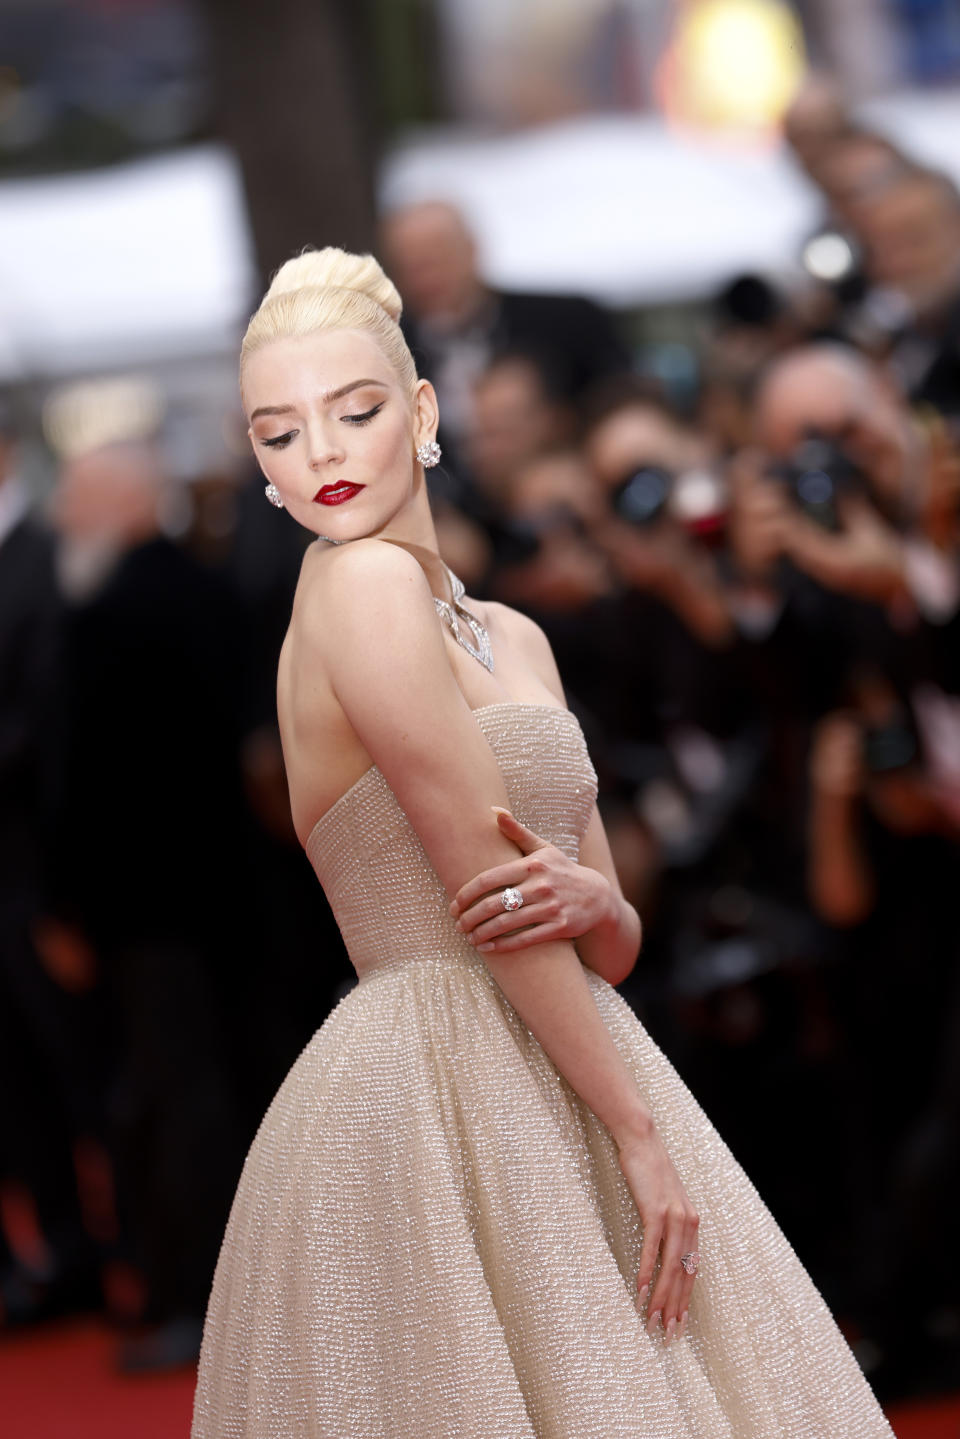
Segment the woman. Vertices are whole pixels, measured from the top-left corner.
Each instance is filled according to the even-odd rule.
[[[325,249],[283,265],[244,337],[240,386],[269,497],[319,536],[306,552],[278,672],[278,709],[295,826],[336,914],[359,979],[300,1055],[262,1122],[240,1179],[208,1305],[192,1439],[292,1439],[606,1439],[889,1436],[890,1431],[822,1301],[760,1200],[690,1095],[613,987],[631,970],[639,943],[639,919],[621,896],[595,804],[595,777],[543,636],[527,619],[496,604],[468,607],[438,554],[422,470],[436,459],[437,404],[398,331],[399,297],[374,260]]]

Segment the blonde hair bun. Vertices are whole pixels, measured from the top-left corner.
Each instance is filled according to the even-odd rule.
[[[280,295],[303,289],[337,289],[353,291],[366,296],[383,309],[395,323],[399,321],[402,311],[402,304],[398,291],[371,254],[357,255],[332,246],[317,250],[307,250],[283,263],[275,274],[264,298],[264,303]]]
[[[417,383],[416,365],[398,323],[403,308],[398,292],[372,254],[356,255],[331,246],[316,250],[307,250],[287,261],[278,269],[264,298],[249,322],[241,347],[240,365],[242,389],[244,368],[250,355],[264,346],[281,339],[302,337],[337,329],[354,330],[366,333],[375,341],[395,371],[402,387],[411,395]]]

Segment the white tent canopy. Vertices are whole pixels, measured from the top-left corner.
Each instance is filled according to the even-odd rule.
[[[646,304],[704,297],[738,272],[780,270],[794,263],[803,240],[822,214],[822,199],[780,146],[761,148],[682,133],[651,117],[593,117],[516,135],[481,139],[426,135],[398,151],[385,167],[381,194],[388,208],[419,199],[449,199],[465,210],[479,239],[487,277],[504,288],[585,293],[612,305]],[[865,109],[863,120],[889,134],[918,160],[948,170],[960,180],[960,96],[956,92],[890,97]]]
[[[245,206],[237,167],[229,151],[208,145],[159,158],[83,174],[0,183],[0,376],[7,378],[65,374],[79,369],[156,361],[180,355],[204,354],[234,348],[254,291],[254,271]]]
[[[413,139],[385,163],[380,196],[387,207],[420,198],[448,198],[461,205],[478,233],[486,272],[491,281],[507,288],[582,292],[614,305],[696,299],[739,272],[788,267],[820,211],[820,199],[780,149],[734,146],[679,133],[650,117],[591,117],[508,136],[486,138],[446,132]],[[0,378],[53,377],[81,370],[155,363],[202,355],[232,355],[255,293],[255,271],[238,165],[227,150],[210,144],[168,156],[83,174],[0,183]],[[960,96],[941,93],[895,97],[873,105],[864,118],[887,131],[919,159],[960,174]]]

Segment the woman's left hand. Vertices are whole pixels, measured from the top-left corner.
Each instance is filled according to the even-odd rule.
[[[574,940],[615,916],[615,896],[608,880],[597,871],[583,866],[518,822],[509,811],[496,807],[499,830],[523,851],[519,859],[483,872],[459,890],[449,910],[470,943],[482,951],[502,953],[518,950],[550,940]],[[520,890],[524,903],[519,909],[504,911],[501,894],[507,886]]]

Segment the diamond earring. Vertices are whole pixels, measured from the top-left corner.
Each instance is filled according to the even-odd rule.
[[[442,453],[441,448],[435,440],[431,440],[420,445],[416,450],[417,459],[424,468],[430,468],[437,465]]]
[[[264,493],[268,501],[274,506],[279,508],[283,508],[283,501],[279,491],[271,481],[265,487]]]

